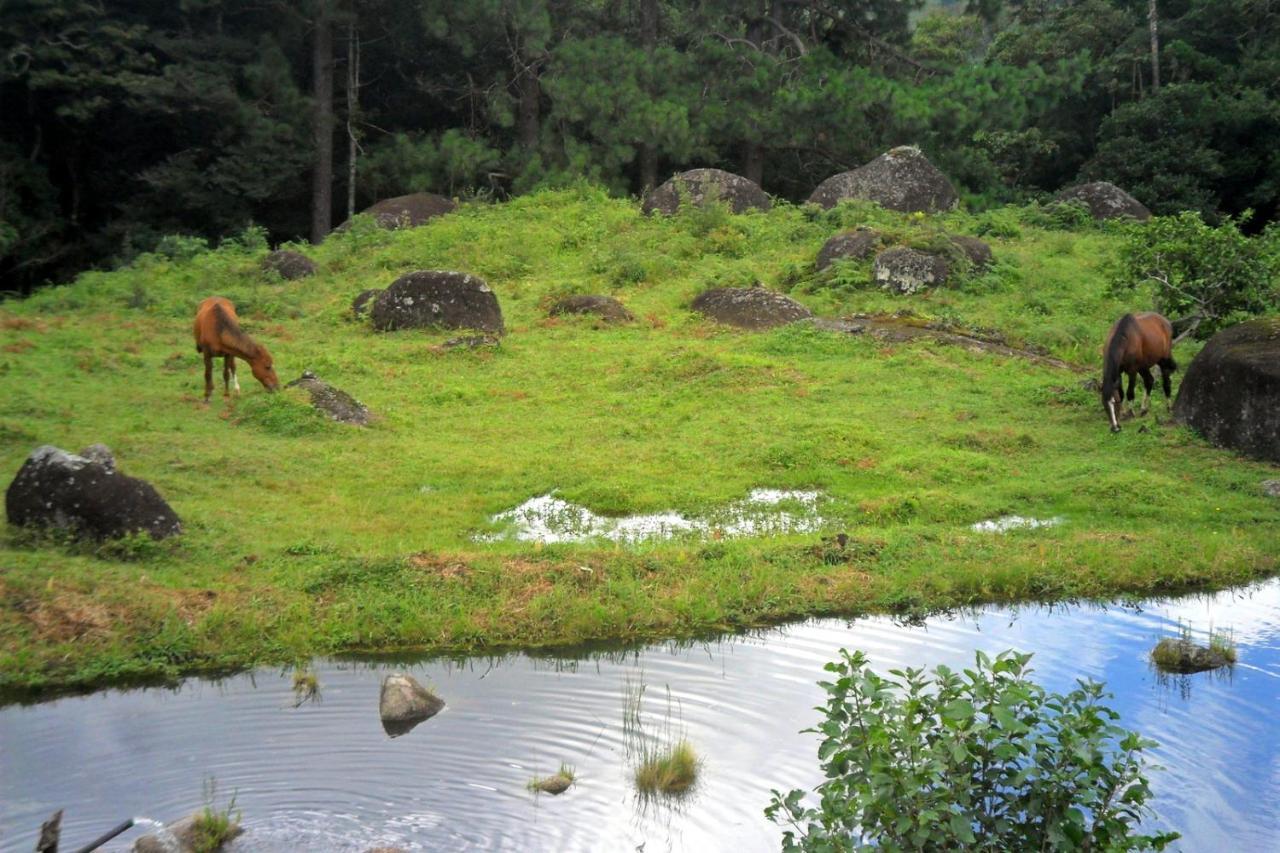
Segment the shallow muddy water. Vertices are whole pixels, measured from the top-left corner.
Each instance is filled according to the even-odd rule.
[[[970,663],[974,649],[1032,651],[1040,682],[1062,691],[1084,676],[1107,680],[1126,725],[1160,741],[1153,787],[1161,823],[1184,832],[1180,850],[1280,850],[1280,622],[1280,580],[1248,590],[1133,607],[994,610],[908,628],[886,619],[822,620],[697,645],[657,645],[629,651],[390,663],[316,662],[322,699],[295,707],[291,673],[264,669],[217,682],[190,680],[177,690],[113,691],[0,710],[0,850],[28,851],[49,812],[64,807],[63,846],[71,850],[132,815],[172,820],[200,806],[204,780],[215,777],[221,799],[234,790],[248,831],[232,848],[239,851],[362,850],[381,843],[416,850],[500,849],[523,850],[776,850],[781,832],[762,817],[771,788],[810,787],[820,781],[813,737],[798,731],[816,722],[821,667],[843,647],[864,649],[877,668]],[[643,682],[642,723],[650,736],[686,735],[704,760],[694,793],[672,805],[638,800],[630,786],[625,698]],[[1145,654],[1160,636],[1173,633],[1179,618],[1200,632],[1212,626],[1233,631],[1241,659],[1229,677],[1206,674],[1168,681],[1151,673]],[[390,671],[407,671],[434,687],[448,705],[442,713],[401,738],[388,739],[378,719],[379,680]],[[532,776],[551,774],[563,762],[574,766],[578,783],[560,797],[530,795],[525,786]],[[141,832],[135,829],[105,849],[124,850]]]

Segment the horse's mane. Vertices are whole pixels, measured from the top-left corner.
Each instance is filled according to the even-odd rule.
[[[226,311],[221,304],[215,304],[214,309],[216,328],[219,337],[227,339],[249,359],[257,357],[260,348],[258,344],[245,334],[238,324]]]
[[[1124,356],[1130,334],[1138,332],[1137,320],[1132,313],[1126,313],[1116,323],[1104,347],[1104,367],[1101,391],[1104,406],[1111,397],[1116,385],[1120,380],[1120,365]]]

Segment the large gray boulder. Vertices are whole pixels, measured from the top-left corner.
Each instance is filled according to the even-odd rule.
[[[917,212],[933,213],[952,209],[958,202],[958,194],[948,178],[935,167],[917,147],[901,146],[892,149],[874,160],[856,169],[832,176],[817,187],[807,201],[829,209],[844,200],[865,200],[875,202],[887,209],[908,213]]]
[[[573,295],[557,300],[549,310],[549,316],[574,315],[593,315],[608,323],[629,322],[634,320],[634,315],[616,298],[603,295]]]
[[[1233,449],[1250,456],[1280,463],[1280,317],[1249,321],[1220,331],[1209,340],[1187,369],[1173,406],[1174,416],[1215,444]]]
[[[902,295],[909,295],[946,283],[950,270],[945,259],[930,253],[906,247],[896,247],[881,253],[876,258],[873,268],[873,278],[881,287]]]
[[[397,737],[407,733],[422,722],[436,715],[445,706],[444,702],[424,687],[413,677],[399,673],[387,675],[382,684],[380,698],[380,716],[384,730],[391,737]]]
[[[76,455],[46,444],[32,452],[9,486],[5,496],[7,517],[10,524],[63,530],[75,537],[99,540],[118,538],[129,534],[146,533],[157,540],[182,532],[180,519],[152,486],[144,481],[118,472],[114,458],[105,446],[95,445]]]
[[[1062,189],[1055,197],[1061,201],[1082,201],[1088,208],[1093,219],[1100,220],[1125,217],[1141,221],[1145,221],[1151,218],[1151,213],[1144,205],[1124,190],[1109,182],[1097,181]]]
[[[287,281],[292,281],[313,275],[316,271],[316,266],[310,259],[301,253],[289,250],[277,250],[268,254],[264,259],[262,266],[264,270],[274,272]]]
[[[423,192],[385,199],[374,204],[361,212],[366,215],[371,215],[380,227],[390,229],[414,227],[424,224],[437,217],[442,216],[457,209],[457,204],[451,199],[437,194]]]
[[[650,214],[656,211],[668,215],[673,215],[683,203],[701,207],[713,202],[721,202],[727,204],[735,215],[751,209],[771,210],[771,200],[755,182],[741,176],[718,169],[702,168],[687,171],[676,175],[646,195],[642,204],[643,213]]]
[[[370,422],[370,413],[367,407],[346,392],[332,386],[320,379],[314,372],[306,370],[299,378],[287,383],[286,387],[301,387],[309,393],[312,406],[336,421],[365,427]]]
[[[812,313],[808,308],[785,295],[757,286],[747,288],[719,288],[708,290],[696,297],[691,306],[694,310],[719,322],[741,328],[755,330],[772,328],[812,317]]]
[[[838,234],[827,240],[821,248],[817,257],[815,266],[818,271],[824,270],[837,260],[864,260],[870,257],[879,247],[883,238],[880,232],[864,227]]]
[[[401,277],[374,298],[370,312],[374,328],[384,331],[417,328],[471,329],[501,335],[505,330],[498,299],[482,278],[459,272],[432,270],[411,272]]]

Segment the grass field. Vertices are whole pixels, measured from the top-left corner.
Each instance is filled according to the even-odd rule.
[[[285,284],[259,271],[264,248],[251,235],[208,252],[176,240],[169,252],[0,305],[0,470],[7,482],[35,446],[109,444],[123,472],[152,481],[183,519],[187,533],[172,542],[76,547],[8,527],[0,540],[0,689],[11,696],[362,650],[440,650],[686,635],[821,613],[917,612],[989,601],[1146,594],[1238,583],[1277,570],[1276,507],[1257,488],[1272,469],[1211,447],[1169,421],[1161,398],[1150,416],[1111,436],[1095,393],[1082,390],[1110,321],[1130,308],[1107,294],[1108,264],[1120,237],[1107,227],[1058,228],[1044,211],[1010,210],[922,219],[851,206],[821,216],[791,206],[737,218],[718,211],[647,221],[634,203],[582,189],[529,195],[503,205],[472,205],[418,230],[385,233],[362,223],[309,252],[321,268],[317,277]],[[754,488],[820,489],[828,534],[847,532],[846,548],[824,545],[820,534],[730,539],[688,537],[633,545],[482,542],[491,516],[547,491],[606,515],[672,510],[701,515],[743,498]],[[1081,373],[925,341],[895,344],[797,326],[756,334],[719,327],[689,312],[688,304],[703,288],[756,282],[787,291],[822,315],[903,310],[960,328],[990,330],[1088,369]],[[509,331],[499,349],[433,351],[451,332],[376,333],[348,312],[353,295],[415,269],[450,268],[482,275],[499,295]],[[272,349],[282,381],[307,368],[366,403],[379,419],[365,430],[323,420],[296,390],[269,396],[242,371],[243,396],[202,406],[202,365],[189,331],[196,303],[214,293],[233,299],[247,330]],[[869,263],[815,275],[811,262],[828,235],[866,221],[909,243],[938,244],[943,231],[987,234],[999,261],[993,270],[922,297],[894,297],[869,286]],[[548,299],[563,293],[613,293],[639,320],[609,329],[584,319],[545,320]],[[972,523],[1009,514],[1064,520],[1058,527],[994,534],[973,531]]]

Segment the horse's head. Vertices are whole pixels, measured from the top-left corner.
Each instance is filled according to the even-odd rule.
[[[255,378],[269,391],[273,392],[279,390],[280,382],[274,369],[272,356],[265,346],[259,346],[259,351],[256,357],[250,361],[251,370]]]

